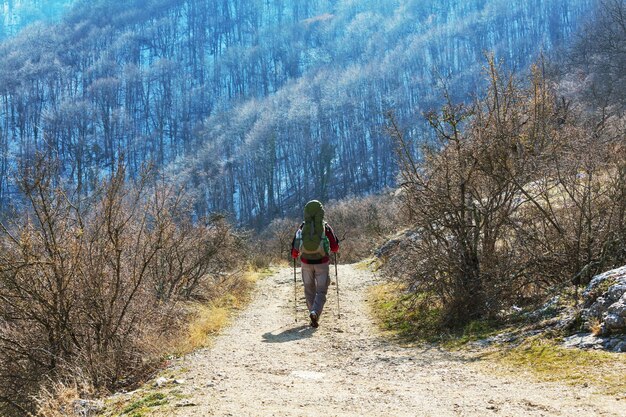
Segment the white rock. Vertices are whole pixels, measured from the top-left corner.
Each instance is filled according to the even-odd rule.
[[[581,316],[588,327],[593,320],[599,321],[601,330],[603,335],[624,333],[626,330],[626,266],[624,266],[595,276],[587,287],[583,294],[585,298],[585,305],[589,307],[581,311]],[[598,290],[608,283],[608,288],[601,295]]]
[[[153,386],[160,387],[168,383],[168,379],[163,377],[158,377],[160,378],[157,378]]]

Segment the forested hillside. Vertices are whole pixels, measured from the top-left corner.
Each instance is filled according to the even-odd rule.
[[[171,173],[173,180],[184,183],[194,195],[197,215],[215,211],[233,212],[243,225],[280,215],[310,198],[330,199],[371,192],[394,184],[396,170],[389,138],[383,131],[385,111],[393,109],[399,122],[411,121],[414,133],[423,130],[419,115],[441,101],[437,85],[446,84],[451,95],[462,99],[482,82],[485,51],[492,51],[512,68],[524,69],[540,52],[562,45],[593,6],[594,0],[505,2],[498,0],[383,0],[361,1],[339,0],[206,1],[138,0],[123,2],[101,0],[79,2],[60,24],[31,26],[0,45],[0,199],[4,208],[17,195],[9,175],[41,152],[61,162],[61,176],[82,194],[89,194],[103,174],[112,172],[123,157],[130,177],[136,176],[144,163],[150,162]]]
[[[572,319],[562,332],[598,325],[577,320],[580,290],[595,274],[626,263],[626,169],[625,148],[626,0],[231,0],[41,0],[0,2],[0,415],[68,415],[63,398],[94,398],[110,392],[133,389],[163,367],[166,357],[202,346],[249,297],[256,270],[288,257],[296,219],[305,200],[322,199],[327,217],[341,239],[341,262],[356,262],[377,253],[380,274],[394,280],[393,290],[373,310],[391,311],[391,325],[427,337],[486,322],[510,324],[558,293],[571,300]],[[258,292],[287,312],[274,290]],[[268,321],[252,321],[259,331],[275,317],[255,307]],[[337,312],[339,317],[339,279],[336,275]]]

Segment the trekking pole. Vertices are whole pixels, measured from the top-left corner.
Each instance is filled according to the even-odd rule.
[[[297,322],[297,287],[296,268],[296,260],[297,259],[293,258],[294,276],[294,317],[296,324]]]
[[[337,303],[337,311],[338,319],[342,318],[341,317],[340,312],[339,290],[338,272],[337,265],[337,254],[335,251],[334,255],[335,261],[335,267],[336,283]]]

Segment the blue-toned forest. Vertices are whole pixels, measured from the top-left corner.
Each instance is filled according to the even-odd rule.
[[[392,110],[397,118],[426,139],[422,113],[440,104],[443,84],[455,99],[465,99],[485,83],[486,54],[493,54],[509,68],[524,72],[539,55],[564,47],[593,5],[592,0],[511,2],[496,0],[448,1],[209,1],[144,1],[79,1],[55,23],[39,22],[20,31],[5,26],[4,33],[18,32],[0,45],[0,156],[0,200],[5,208],[15,192],[9,174],[41,152],[61,161],[60,176],[83,194],[92,191],[99,178],[113,171],[121,157],[128,166],[128,175],[135,178],[145,162],[154,163],[195,193],[198,216],[215,211],[234,213],[241,224],[263,225],[264,219],[293,213],[293,209],[314,196],[326,200],[374,192],[394,185],[396,169],[388,136],[384,133],[385,113]],[[41,10],[41,14],[52,15],[67,2],[23,2],[5,2],[4,9]],[[26,19],[6,18],[4,23]]]
[[[0,0],[0,415],[69,416],[59,402],[65,397],[95,399],[117,391],[134,389],[163,369],[167,357],[200,348],[213,327],[204,325],[193,343],[189,342],[190,324],[217,312],[236,311],[249,300],[255,271],[292,261],[292,240],[306,202],[320,199],[340,240],[342,262],[367,260],[398,291],[370,310],[391,316],[384,324],[428,342],[485,326],[523,326],[530,335],[539,321],[565,323],[548,331],[560,338],[583,331],[604,336],[626,332],[626,308],[607,321],[608,307],[589,313],[580,295],[606,301],[602,291],[586,287],[597,274],[626,264],[626,2],[622,0],[47,0]],[[568,309],[568,319],[547,315]]]

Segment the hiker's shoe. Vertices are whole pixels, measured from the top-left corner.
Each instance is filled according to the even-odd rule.
[[[311,322],[311,326],[315,328],[316,328],[319,326],[318,321],[318,315],[315,311],[311,311],[310,316]]]

